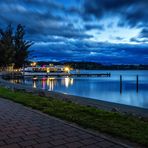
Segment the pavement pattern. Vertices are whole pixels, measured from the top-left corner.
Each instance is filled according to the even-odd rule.
[[[125,148],[126,146],[110,140],[105,138],[98,134],[90,132],[77,126],[73,125],[69,123],[53,117],[47,115],[40,112],[23,106],[23,105],[15,103],[11,101],[0,98],[0,148],[19,148],[21,147],[28,148],[80,148],[78,147],[86,148]]]

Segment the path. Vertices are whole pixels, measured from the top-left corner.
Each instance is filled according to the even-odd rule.
[[[32,148],[30,147],[39,148],[51,148],[49,147],[56,148],[76,148],[80,147],[85,148],[101,148],[101,147],[105,148],[109,147],[118,148],[124,148],[124,146],[112,141],[102,138],[102,136],[97,134],[94,134],[76,126],[74,126],[68,123],[47,115],[43,114],[38,111],[33,110],[16,103],[0,98],[0,147],[5,148],[14,148],[25,147]]]

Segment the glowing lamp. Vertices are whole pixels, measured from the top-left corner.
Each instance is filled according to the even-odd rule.
[[[69,73],[70,69],[69,67],[65,67],[64,70],[64,71]]]
[[[50,71],[49,67],[48,69],[47,67],[47,73],[51,72]]]
[[[35,62],[31,63],[31,66],[36,66],[37,64],[38,63]]]

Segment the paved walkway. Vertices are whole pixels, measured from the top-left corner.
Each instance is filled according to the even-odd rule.
[[[53,117],[48,116],[39,112],[25,107],[19,104],[11,102],[11,101],[0,98],[0,147],[5,148],[14,148],[25,147],[32,148],[30,147],[39,148],[51,148],[49,147],[56,148],[76,148],[80,147],[89,148],[102,148],[100,147],[106,148],[110,147],[117,148],[121,148],[125,147],[121,145],[103,138],[99,135],[97,135],[82,129],[76,126],[71,125],[66,122],[60,120]]]

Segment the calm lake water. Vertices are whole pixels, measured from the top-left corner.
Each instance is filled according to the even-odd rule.
[[[128,71],[130,70],[124,71],[115,71],[95,70],[81,70],[80,73],[111,73],[111,77],[77,77],[69,78],[71,77],[59,78],[54,78],[56,79],[49,78],[46,80],[41,79],[36,81],[32,81],[32,79],[28,78],[23,82],[22,80],[18,80],[17,83],[25,83],[26,85],[30,85],[35,88],[40,88],[51,91],[55,91],[73,95],[80,96],[101,100],[123,104],[131,105],[132,106],[136,106],[144,108],[148,108],[148,71]],[[137,93],[136,82],[136,75],[139,75],[139,88]],[[122,90],[121,92],[120,83],[120,75],[122,75]],[[16,84],[16,81],[12,81],[15,82]]]

